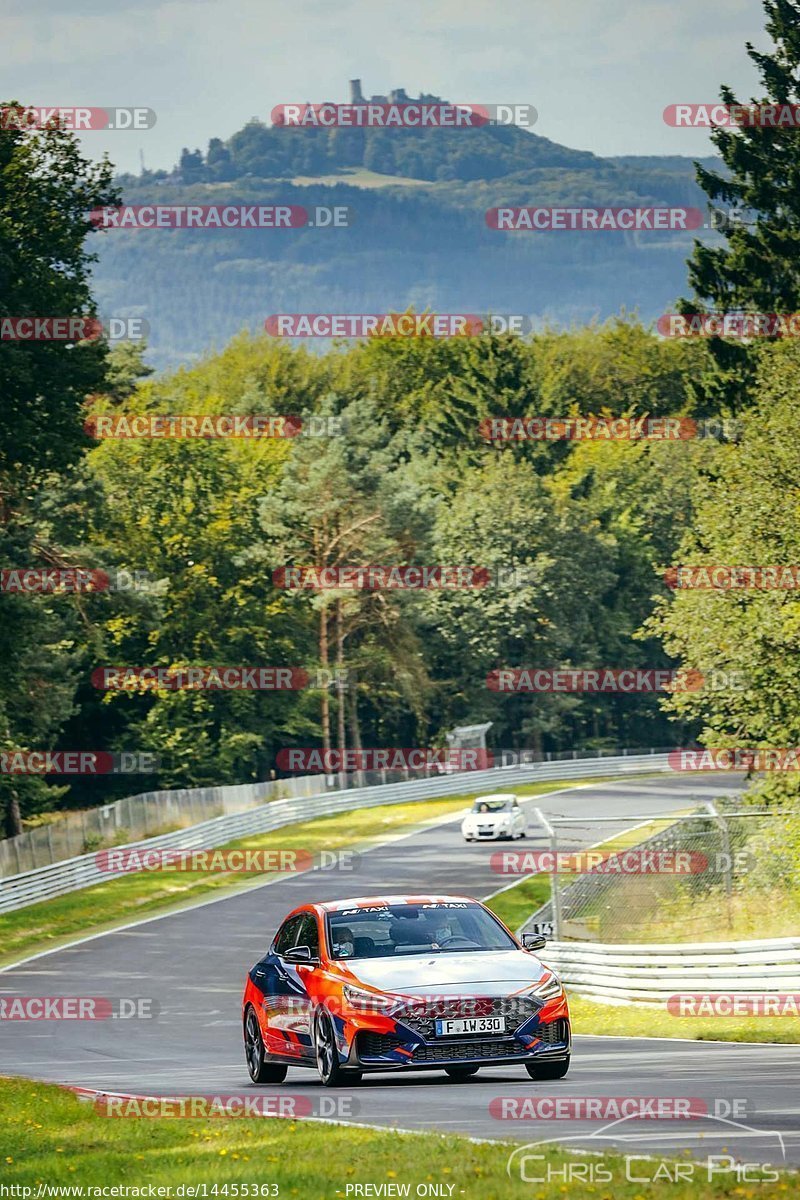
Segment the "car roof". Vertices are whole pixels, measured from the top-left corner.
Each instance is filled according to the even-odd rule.
[[[355,907],[365,907],[390,905],[419,904],[466,903],[478,904],[474,897],[461,895],[434,895],[405,894],[401,895],[357,897],[335,901],[319,903],[314,907],[323,912],[334,912]]]
[[[517,799],[516,793],[497,793],[488,795],[478,796],[475,799],[475,803],[478,803],[488,801],[505,801]]]

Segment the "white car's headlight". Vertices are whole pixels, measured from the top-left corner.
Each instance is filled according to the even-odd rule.
[[[343,994],[346,1001],[353,1009],[359,1012],[384,1013],[390,1012],[400,1001],[398,997],[371,992],[351,985],[344,985]]]
[[[563,988],[560,980],[556,974],[552,973],[543,983],[532,989],[531,995],[543,1000],[548,1000],[554,998],[563,992]]]

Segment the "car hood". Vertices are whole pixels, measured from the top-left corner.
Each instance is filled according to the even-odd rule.
[[[498,821],[510,819],[512,815],[510,812],[484,813],[477,813],[471,812],[465,816],[464,820],[476,822],[483,824],[494,823]]]
[[[521,951],[493,951],[464,953],[446,952],[351,961],[348,965],[358,981],[369,987],[383,991],[414,995],[433,993],[440,995],[495,995],[518,991],[527,986],[535,986],[548,971],[534,955]]]

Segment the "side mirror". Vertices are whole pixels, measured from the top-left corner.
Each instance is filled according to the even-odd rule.
[[[312,955],[311,949],[306,945],[299,945],[287,950],[283,957],[288,961],[295,962],[302,962],[309,963],[316,961]]]
[[[535,951],[543,949],[546,945],[547,940],[544,935],[536,934],[522,934],[522,943],[525,950]]]

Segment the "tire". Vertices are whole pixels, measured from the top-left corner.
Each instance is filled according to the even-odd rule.
[[[248,1006],[243,1025],[247,1066],[251,1080],[257,1084],[280,1083],[284,1081],[288,1070],[287,1065],[269,1060],[266,1053],[256,1012],[252,1006]]]
[[[478,1073],[479,1066],[452,1066],[444,1068],[446,1073],[453,1081],[462,1081]]]
[[[563,1078],[567,1074],[570,1064],[570,1055],[565,1058],[553,1061],[533,1062],[526,1063],[526,1070],[531,1078],[537,1080],[551,1080]]]
[[[361,1072],[342,1068],[339,1062],[331,1016],[323,1009],[318,1013],[315,1023],[314,1043],[316,1060],[321,1082],[325,1087],[338,1087],[360,1082],[362,1076]]]

